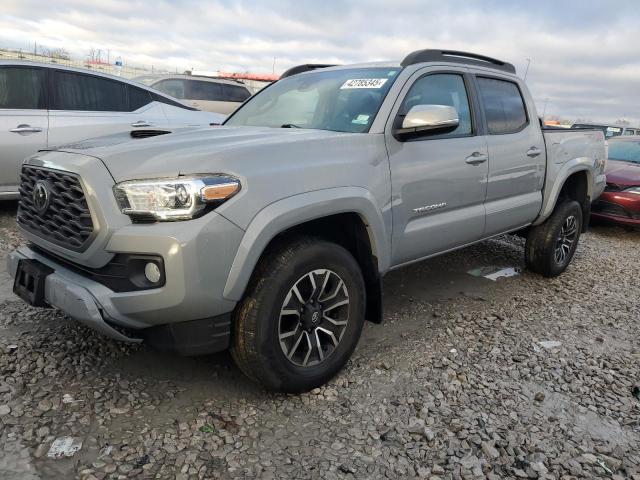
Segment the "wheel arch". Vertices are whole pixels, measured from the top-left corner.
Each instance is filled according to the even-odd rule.
[[[583,232],[587,229],[590,210],[591,199],[593,196],[593,175],[591,170],[582,162],[575,161],[565,165],[560,174],[556,175],[556,178],[564,178],[563,182],[555,181],[549,188],[545,188],[545,199],[542,210],[534,225],[538,225],[542,223],[549,217],[560,200],[567,199],[577,200],[581,207],[583,214]]]
[[[381,275],[389,268],[390,256],[390,241],[389,228],[385,226],[383,214],[368,190],[358,187],[340,187],[297,195],[274,203],[266,207],[256,215],[247,228],[232,264],[224,291],[224,297],[230,300],[239,301],[243,296],[255,268],[263,254],[276,242],[280,241],[290,235],[309,235],[327,239],[343,246],[355,257],[361,268],[366,285],[367,297],[367,307],[366,318],[376,322],[382,321],[382,300]]]

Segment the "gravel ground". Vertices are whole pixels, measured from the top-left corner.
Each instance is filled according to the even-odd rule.
[[[303,395],[289,396],[267,393],[241,376],[227,354],[196,358],[174,357],[106,340],[54,311],[30,308],[10,297],[7,276],[0,276],[0,479],[102,478],[364,478],[616,478],[640,479],[640,391],[640,342],[637,335],[640,324],[640,233],[602,225],[583,237],[575,260],[567,273],[551,281],[528,273],[494,282],[466,274],[470,268],[489,265],[522,267],[522,240],[504,237],[398,271],[385,278],[386,312],[384,325],[367,325],[360,345],[347,369],[325,387]],[[0,260],[21,241],[11,220],[12,206],[0,207]],[[53,441],[70,436],[80,449],[69,458],[48,458]]]

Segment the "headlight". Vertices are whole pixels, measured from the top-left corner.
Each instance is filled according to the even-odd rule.
[[[167,179],[137,180],[122,182],[114,186],[114,193],[119,206],[122,212],[139,221],[172,221],[192,219],[197,217],[216,207],[237,193],[241,187],[238,179],[225,175],[194,175]]]
[[[631,193],[640,194],[640,186],[636,187],[632,187],[624,190],[626,192]]]

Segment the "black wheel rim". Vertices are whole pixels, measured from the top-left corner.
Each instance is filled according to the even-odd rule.
[[[324,362],[334,353],[341,341],[349,321],[349,294],[343,279],[336,273],[327,269],[316,269],[304,275],[296,281],[287,294],[281,308],[278,329],[279,341],[282,351],[289,362],[300,367],[310,367]]]
[[[559,233],[556,243],[554,254],[555,260],[558,265],[562,265],[566,263],[569,258],[578,234],[578,222],[575,216],[569,215],[565,220]]]

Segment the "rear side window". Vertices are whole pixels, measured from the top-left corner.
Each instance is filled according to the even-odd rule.
[[[153,85],[153,89],[154,88],[166,94],[179,99],[183,99],[187,98],[186,95],[185,81],[178,79],[166,79],[168,80],[163,80]]]
[[[134,111],[152,102],[152,100],[150,92],[140,88],[129,85],[127,85],[128,94],[129,100],[129,110]]]
[[[221,84],[213,82],[190,80],[188,83],[189,87],[188,98],[190,100],[217,101],[224,101]]]
[[[128,110],[126,88],[126,84],[107,79],[73,72],[59,71],[53,71],[51,109],[56,110],[93,111],[124,112]]]
[[[489,133],[494,135],[516,133],[526,126],[528,122],[524,101],[517,85],[513,82],[483,77],[478,77],[478,81],[481,100],[483,104]]]
[[[0,67],[0,109],[46,109],[45,96],[45,70],[36,68],[6,67]]]
[[[245,87],[225,84],[221,85],[223,86],[224,96],[226,101],[235,102],[243,102],[252,95],[250,93]]]

